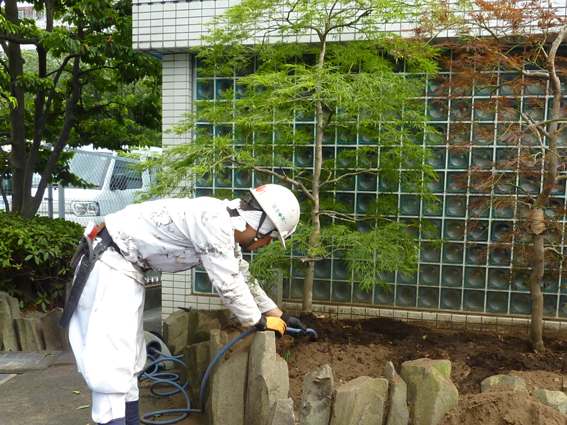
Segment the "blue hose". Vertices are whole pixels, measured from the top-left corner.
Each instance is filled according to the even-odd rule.
[[[205,393],[208,380],[211,371],[216,362],[237,342],[258,330],[255,328],[251,328],[228,343],[215,357],[211,362],[208,367],[203,378],[200,393],[201,409],[191,409],[191,403],[185,390],[188,385],[187,381],[181,386],[176,382],[181,377],[177,374],[173,373],[158,373],[158,364],[167,361],[172,361],[178,363],[184,368],[187,366],[179,359],[184,356],[164,356],[163,353],[156,348],[157,344],[161,349],[161,344],[155,340],[151,341],[147,344],[148,357],[151,359],[151,363],[142,370],[138,376],[138,380],[151,379],[154,381],[149,388],[152,394],[159,396],[168,396],[180,393],[184,395],[187,407],[184,409],[172,409],[153,412],[143,415],[140,419],[144,424],[163,425],[173,424],[183,420],[191,413],[203,413],[205,409]],[[169,414],[175,414],[178,413],[182,415],[177,418],[165,421],[151,421],[147,419]],[[154,385],[165,384],[172,385],[175,389],[169,392],[159,392],[154,389]],[[312,329],[307,329],[306,332],[310,336],[312,341],[317,340],[317,333]],[[301,335],[302,329],[287,328],[287,332],[297,335]]]

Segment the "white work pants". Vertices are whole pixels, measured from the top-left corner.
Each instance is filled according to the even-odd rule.
[[[144,367],[146,359],[146,350],[144,342],[143,323],[144,286],[122,272],[104,263],[104,256],[111,253],[105,252],[101,260],[97,261],[88,279],[76,310],[70,322],[69,339],[79,370],[83,375],[89,388],[93,391],[92,419],[96,423],[104,424],[110,420],[125,417],[125,402],[138,400],[139,396],[136,374]]]

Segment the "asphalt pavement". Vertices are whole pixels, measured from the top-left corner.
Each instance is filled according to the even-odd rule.
[[[91,392],[78,371],[72,351],[58,352],[44,352],[14,352],[0,354],[0,424],[5,425],[95,425],[91,418]],[[156,396],[150,392],[151,380],[145,380],[140,383],[140,411],[142,415],[165,410],[186,408],[187,404],[182,394],[165,397]],[[154,309],[145,313],[145,330],[155,330],[160,322],[159,315]],[[176,423],[180,425],[201,425],[205,423],[202,414],[191,413],[184,419]],[[181,414],[151,415],[148,420],[164,421],[180,418]]]

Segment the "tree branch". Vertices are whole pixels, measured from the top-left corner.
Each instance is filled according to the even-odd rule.
[[[0,40],[7,41],[11,43],[23,45],[36,45],[39,43],[39,39],[35,38],[31,38],[27,39],[8,35],[4,34],[0,34]]]

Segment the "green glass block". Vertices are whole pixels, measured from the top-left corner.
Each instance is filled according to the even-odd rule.
[[[445,215],[451,217],[465,217],[466,213],[466,199],[461,196],[447,196],[445,200]]]
[[[512,289],[515,291],[529,291],[529,284],[531,273],[531,271],[526,269],[522,269],[518,270],[513,270],[512,283]]]
[[[360,233],[364,234],[369,232],[373,230],[372,226],[369,223],[360,221],[362,222],[360,222],[357,223],[357,229]]]
[[[304,277],[304,269],[302,268],[293,266],[292,269],[292,276],[295,277]]]
[[[419,215],[420,209],[420,200],[417,196],[411,195],[402,195],[400,202],[400,211],[402,215]]]
[[[254,187],[257,187],[266,184],[272,183],[272,181],[271,176],[269,176],[265,174],[258,173],[254,173],[253,179],[254,181]]]
[[[394,283],[395,281],[395,273],[393,272],[380,271],[378,274],[379,278],[384,281],[390,283]]]
[[[314,155],[313,147],[301,147],[296,150],[295,156],[295,164],[302,167],[313,167],[313,163]]]
[[[442,217],[443,215],[443,198],[440,196],[436,196],[439,201],[439,202],[424,203],[423,210],[423,215],[428,217],[433,216]]]
[[[523,314],[527,315],[531,314],[531,298],[529,294],[521,293],[511,293],[510,310],[510,314]]]
[[[437,309],[439,305],[439,289],[430,287],[420,287],[419,290],[418,303],[418,307],[432,309]]]
[[[493,241],[504,241],[508,234],[512,229],[512,223],[510,222],[496,221],[492,223],[491,233],[491,237]]]
[[[338,143],[341,144],[356,145],[357,143],[357,133],[346,130],[339,130],[338,133]]]
[[[467,264],[478,265],[484,265],[486,262],[486,249],[487,249],[486,245],[476,244],[472,245],[468,245],[466,249],[466,253],[465,260]]]
[[[462,263],[463,259],[464,245],[457,243],[447,243],[443,245],[443,262],[450,263]]]
[[[208,197],[213,196],[214,193],[212,189],[197,189],[196,192],[196,196],[199,197]]]
[[[245,66],[240,67],[235,70],[235,75],[238,77],[249,75],[254,73],[254,62],[252,59],[251,61],[245,64]]]
[[[443,266],[442,271],[442,279],[441,284],[445,287],[449,286],[454,287],[461,287],[463,284],[463,271],[462,267],[452,266]]]
[[[438,104],[433,105],[429,104],[427,109],[427,113],[431,120],[436,121],[446,121],[447,119],[447,111],[446,107],[444,107]]]
[[[542,291],[546,293],[557,293],[559,288],[558,276],[553,276],[549,273],[544,273],[541,284],[542,290]]]
[[[303,297],[303,286],[304,280],[302,279],[294,279],[291,281],[291,285],[290,298],[295,299],[302,299]]]
[[[469,208],[468,210],[471,217],[481,218],[485,218],[489,217],[490,213],[490,206],[484,203],[483,204],[479,204],[480,197],[472,197],[472,195],[469,199]]]
[[[349,279],[351,274],[349,271],[347,266],[345,262],[341,260],[334,260],[333,263],[333,279],[345,280]]]
[[[397,181],[390,180],[385,178],[379,178],[378,190],[382,192],[388,192],[397,191],[399,186]]]
[[[551,192],[552,195],[563,195],[566,193],[565,186],[566,183],[563,179],[562,181],[556,182]]]
[[[368,292],[368,290],[361,290],[359,284],[355,283],[353,287],[353,302],[356,303],[371,303],[373,298],[373,292],[371,288]]]
[[[235,187],[248,188],[252,187],[252,176],[250,171],[246,170],[242,171],[235,171],[234,185]]]
[[[314,273],[316,278],[330,278],[331,276],[331,260],[323,260],[319,261],[314,262]]]
[[[396,290],[396,300],[395,305],[399,307],[415,307],[417,299],[417,288],[414,286],[409,286],[397,285]]]
[[[567,296],[563,295],[560,297],[559,304],[559,311],[558,313],[559,317],[567,317]]]
[[[215,92],[216,96],[216,99],[224,99],[226,95],[225,92],[226,92],[230,90],[234,90],[234,80],[232,79],[218,79],[215,83],[216,88]]]
[[[332,302],[338,302],[351,303],[351,295],[352,285],[348,282],[333,281],[332,286]]]
[[[483,291],[479,291],[465,290],[464,292],[463,305],[463,309],[467,311],[471,311],[484,312],[484,300],[485,294]]]
[[[445,220],[444,227],[444,237],[450,240],[459,240],[463,238],[465,227],[465,222],[458,220]]]
[[[414,285],[417,281],[417,273],[414,273],[410,275],[407,275],[403,273],[398,272],[397,280],[401,283],[414,283]]]
[[[509,218],[513,217],[514,213],[514,208],[510,205],[501,204],[492,208],[492,216],[495,218]]]
[[[358,193],[357,196],[356,210],[358,214],[359,213],[363,214],[367,213],[370,206],[376,199],[376,195],[366,194],[362,193]]]
[[[337,153],[338,165],[346,167],[356,167],[356,157],[355,153],[356,149],[355,148],[337,147]]]
[[[233,183],[232,174],[232,170],[228,169],[220,173],[217,173],[215,177],[215,186],[218,187],[232,187],[232,181]]]
[[[423,226],[422,229],[421,234],[422,238],[426,239],[431,238],[439,238],[441,237],[441,233],[442,221],[440,220],[432,219],[428,219],[427,222],[429,224],[427,227]]]
[[[447,193],[464,193],[465,189],[463,187],[464,181],[463,179],[467,176],[462,173],[448,172],[447,174],[446,189]]]
[[[426,186],[434,193],[440,193],[444,192],[445,173],[441,171],[437,171],[438,178],[435,180],[433,180],[426,183]]]
[[[447,289],[443,288],[441,291],[440,304],[440,308],[444,309],[448,309],[457,310],[461,308],[461,301],[462,291],[454,289]]]
[[[488,287],[490,288],[504,290],[509,288],[510,284],[510,269],[489,268],[488,279]]]
[[[212,291],[212,284],[207,274],[205,273],[199,272],[195,272],[195,283],[194,287],[196,292],[200,292],[211,293]]]
[[[377,176],[372,174],[363,174],[358,176],[357,177],[357,186],[358,190],[365,191],[376,191],[377,187]]]
[[[400,223],[404,223],[405,228],[404,231],[407,235],[413,236],[414,238],[418,239],[420,234],[419,229],[419,225],[416,221],[415,219],[409,218],[402,218],[398,220]]]
[[[500,266],[509,264],[511,257],[511,250],[506,248],[495,248],[490,251],[489,260],[489,264],[494,265],[498,265]]]
[[[331,295],[331,282],[329,281],[318,280],[314,280],[313,285],[313,299],[319,301],[330,301]]]
[[[468,241],[472,241],[485,242],[488,240],[488,221],[479,221],[472,223],[467,230],[467,234],[466,237]]]
[[[556,317],[558,314],[557,298],[559,298],[555,295],[549,295],[545,294],[544,297],[543,315],[547,317]]]
[[[290,279],[286,278],[283,279],[282,292],[282,298],[290,298]]]
[[[475,102],[475,107],[473,115],[475,120],[488,121],[494,121],[496,117],[495,106],[493,102],[482,101],[477,99]]]
[[[419,281],[420,285],[429,285],[438,286],[439,284],[440,266],[434,265],[421,264],[419,271]]]
[[[487,145],[493,145],[495,137],[494,132],[494,124],[481,124],[475,123],[473,130],[473,144],[486,146]]]
[[[198,80],[196,87],[196,100],[212,100],[214,97],[214,80]]]
[[[381,305],[394,305],[394,294],[395,288],[392,284],[389,289],[385,289],[382,285],[377,285],[374,289],[374,304]],[[566,312],[567,315],[567,309]]]
[[[441,256],[439,248],[428,242],[423,242],[420,252],[420,256],[422,261],[431,262],[439,262]]]
[[[489,167],[493,160],[493,149],[485,148],[472,148],[472,164],[477,167],[484,168]]]
[[[322,150],[322,157],[323,161],[331,160],[335,158],[335,148],[333,147],[323,147]]]
[[[323,133],[322,142],[323,140],[323,144],[335,144],[336,142],[336,134],[334,129],[328,129]]]
[[[486,312],[497,313],[507,313],[508,309],[508,293],[502,292],[487,292],[486,307]]]
[[[432,151],[433,156],[427,160],[427,163],[431,166],[436,169],[445,169],[446,149],[444,148],[433,148]]]
[[[448,168],[453,169],[466,169],[469,165],[469,155],[468,151],[452,149],[448,151]]]
[[[485,288],[485,283],[486,269],[484,268],[470,267],[466,267],[465,270],[465,282],[464,280],[465,287],[480,288]]]
[[[354,210],[355,196],[353,193],[337,193],[336,196],[336,201],[346,208],[350,211]]]
[[[359,134],[359,143],[363,145],[376,145],[378,137],[375,137],[371,135],[363,134]]]

